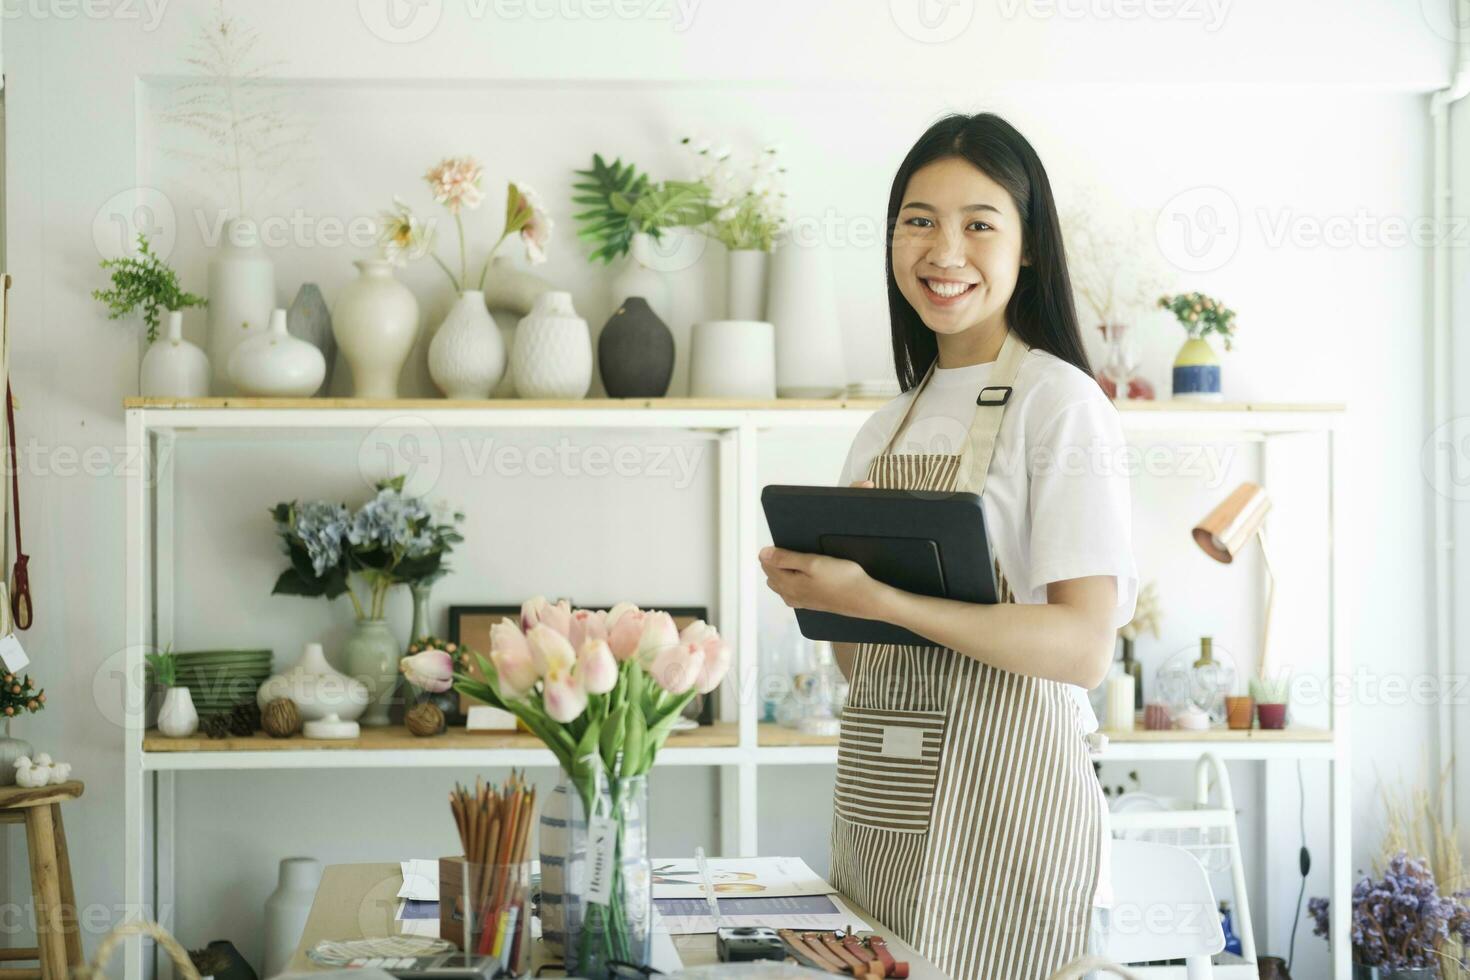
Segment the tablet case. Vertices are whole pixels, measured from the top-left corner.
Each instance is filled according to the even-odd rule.
[[[872,578],[908,592],[992,605],[998,597],[980,496],[975,493],[864,488],[769,485],[762,490],[762,503],[774,545],[784,549],[856,560]],[[937,643],[895,624],[798,608],[795,612],[801,633],[809,639],[938,647]]]

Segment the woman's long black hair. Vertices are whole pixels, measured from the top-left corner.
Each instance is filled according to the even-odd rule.
[[[900,165],[892,186],[887,213],[886,267],[893,349],[898,380],[904,392],[917,385],[937,356],[937,338],[898,288],[893,267],[892,241],[906,188],[913,173],[931,162],[950,157],[965,159],[1008,191],[1023,221],[1023,248],[1030,264],[1021,266],[1015,289],[1006,309],[1007,324],[1028,346],[1044,350],[1094,376],[1081,340],[1056,206],[1045,169],[1031,145],[1013,126],[992,113],[970,115],[952,114],[933,124],[919,139]]]

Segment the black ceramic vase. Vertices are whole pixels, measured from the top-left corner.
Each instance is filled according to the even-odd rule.
[[[598,343],[599,368],[608,396],[615,398],[642,397],[663,397],[667,392],[674,365],[674,340],[671,332],[641,297],[628,297],[602,328]]]

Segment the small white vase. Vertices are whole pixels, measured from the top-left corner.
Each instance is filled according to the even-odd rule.
[[[140,369],[140,394],[145,397],[199,398],[209,395],[210,367],[208,359],[203,350],[182,338],[182,311],[168,312],[167,333],[151,344],[144,356]]]
[[[514,345],[515,328],[520,319],[530,313],[536,299],[554,288],[550,282],[535,274],[516,266],[505,255],[492,258],[484,289],[485,303],[501,335],[503,349],[506,353],[507,365],[498,383],[489,396],[496,399],[507,399],[517,397],[514,374],[509,362],[509,355]]]
[[[411,291],[393,276],[391,263],[385,260],[360,260],[354,263],[360,271],[360,276],[342,289],[332,313],[333,334],[351,370],[354,398],[396,399],[399,375],[413,347],[418,327],[418,305]]]
[[[157,728],[162,735],[172,738],[181,738],[193,735],[198,729],[198,715],[193,704],[190,690],[186,687],[171,687],[166,692],[157,720]]]
[[[537,399],[579,399],[585,397],[591,385],[593,362],[589,326],[574,310],[570,293],[551,290],[538,298],[530,314],[521,320],[517,326],[512,356],[512,368],[519,397]]]
[[[207,281],[208,358],[212,369],[211,389],[215,395],[234,394],[235,389],[228,375],[229,358],[238,344],[254,333],[263,332],[276,305],[273,267],[260,245],[255,228],[251,223],[230,218],[223,226],[223,239],[209,263]]]
[[[695,323],[691,336],[690,397],[768,400],[775,397],[774,327],[768,321],[718,320]]]
[[[295,703],[302,720],[309,721],[325,719],[330,716],[350,722],[361,716],[368,706],[368,689],[363,683],[334,669],[327,661],[321,643],[310,643],[305,645],[302,657],[292,668],[265,681],[257,691],[257,704],[262,708],[276,698],[286,698]]]
[[[290,335],[287,330],[287,310],[278,308],[272,314],[268,330],[263,334],[251,337],[237,346],[230,359],[229,375],[238,390],[247,395],[270,397],[310,397],[316,393],[325,378],[326,364],[322,351],[313,344]]]
[[[658,245],[648,233],[638,232],[631,237],[629,258],[622,269],[613,279],[611,285],[611,306],[615,309],[623,305],[624,301],[631,296],[641,296],[665,324],[672,323],[670,290],[664,274],[659,268]]]
[[[502,335],[487,309],[483,292],[476,290],[464,290],[436,332],[428,350],[428,368],[432,379],[447,399],[472,400],[489,398],[505,371],[506,357]]]
[[[805,398],[824,398],[839,396],[847,387],[841,330],[837,314],[836,289],[827,248],[816,245],[797,245],[787,240],[777,246],[771,261],[766,318],[775,328],[776,389],[778,397]]]
[[[278,886],[265,902],[264,953],[262,979],[269,980],[285,971],[299,942],[323,874],[322,864],[313,858],[291,857],[282,860],[279,865]]]
[[[732,320],[744,320],[761,321],[766,319],[766,292],[769,255],[766,251],[755,249],[739,249],[728,252],[727,317]]]

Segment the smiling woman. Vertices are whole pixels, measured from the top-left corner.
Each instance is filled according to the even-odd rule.
[[[851,689],[842,720],[832,841],[832,884],[862,904],[951,976],[1042,977],[1099,944],[1108,898],[1106,807],[1088,756],[1085,737],[1096,725],[1083,689],[1097,685],[1111,657],[1116,628],[1131,619],[1137,588],[1126,471],[1115,463],[1125,447],[1116,411],[1093,379],[1080,339],[1053,198],[1044,169],[1026,140],[998,116],[945,117],[921,137],[898,170],[889,203],[888,283],[895,368],[905,393],[875,412],[853,442],[841,481],[884,489],[975,492],[982,497],[1001,602],[986,605],[908,593],[874,580],[854,561],[772,549],[760,555],[771,586],[788,604],[901,624],[935,645],[863,644],[841,653]]]

